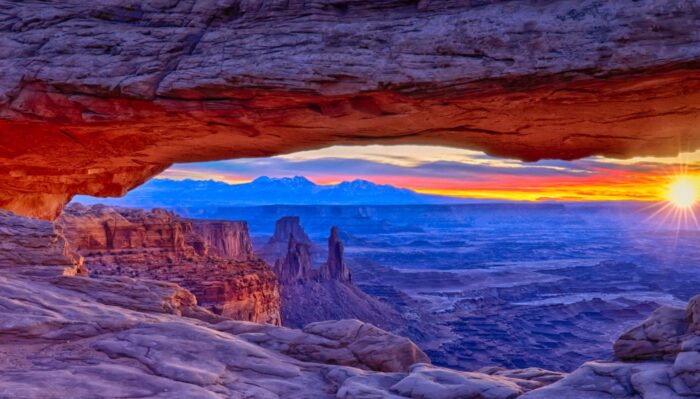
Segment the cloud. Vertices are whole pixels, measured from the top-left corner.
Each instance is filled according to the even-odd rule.
[[[267,158],[254,158],[212,162],[175,165],[160,176],[177,179],[211,179],[234,183],[246,182],[262,175],[277,177],[303,175],[320,184],[331,183],[358,178],[444,195],[471,196],[482,198],[509,198],[526,197],[530,199],[546,198],[609,199],[651,199],[663,197],[669,176],[680,173],[700,173],[700,152],[684,154],[674,158],[657,158],[647,157],[630,160],[614,160],[601,157],[595,157],[574,161],[545,160],[533,163],[491,157],[480,152],[447,147],[406,145],[392,146],[371,145],[367,146],[338,146]]]

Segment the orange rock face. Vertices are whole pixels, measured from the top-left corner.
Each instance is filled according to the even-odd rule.
[[[253,247],[250,238],[246,222],[238,221],[214,220],[189,220],[196,234],[201,237],[210,255],[218,256],[226,259],[245,260],[253,258]]]
[[[553,2],[447,2],[355,1],[339,4],[315,0],[303,2],[202,2],[184,0],[172,5],[116,0],[96,4],[74,0],[48,3],[16,2],[7,4],[0,32],[0,156],[0,207],[33,217],[54,218],[74,193],[118,197],[174,163],[270,155],[337,144],[398,143],[439,144],[479,149],[494,155],[533,160],[544,158],[571,159],[596,154],[618,157],[670,154],[700,148],[697,120],[700,115],[700,46],[695,45],[700,24],[692,2],[562,0]]]
[[[279,285],[274,274],[268,265],[253,254],[245,223],[213,221],[209,226],[207,221],[191,221],[181,218],[172,212],[156,209],[150,212],[141,209],[113,208],[98,205],[89,207],[77,204],[69,206],[56,222],[62,227],[71,246],[83,256],[92,276],[107,275],[123,275],[153,279],[177,283],[195,294],[200,305],[218,314],[235,319],[265,323],[280,324],[280,302]]]

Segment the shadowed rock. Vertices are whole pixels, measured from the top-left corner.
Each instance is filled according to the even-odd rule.
[[[331,229],[330,235],[328,239],[328,258],[326,263],[321,270],[321,277],[325,279],[341,281],[342,282],[351,282],[351,274],[344,261],[344,248],[343,244],[338,237],[338,228],[334,226]]]
[[[297,241],[294,235],[290,233],[287,255],[282,259],[278,259],[275,263],[274,270],[279,279],[282,284],[305,280],[314,278],[314,273],[312,267],[310,245]]]
[[[606,399],[610,398],[629,399],[676,399],[700,397],[700,330],[695,322],[700,311],[700,294],[690,300],[686,309],[675,308],[666,306],[658,309],[640,325],[623,334],[614,346],[616,356],[626,361],[606,362],[587,362],[568,376],[548,386],[522,396],[521,399]]]
[[[44,266],[63,267],[65,275],[87,275],[87,270],[84,266],[82,257],[73,251],[65,239],[62,229],[49,222],[25,218],[6,211],[0,211],[0,268],[10,268],[26,266]]]
[[[280,282],[282,324],[286,326],[300,328],[309,323],[328,320],[345,319],[357,319],[393,331],[400,330],[405,322],[403,318],[394,308],[365,293],[352,283],[349,270],[344,261],[343,254],[343,246],[338,237],[338,230],[334,226],[328,240],[328,260],[318,269],[313,268],[312,262],[314,246],[304,231],[297,217],[283,217],[276,222],[275,233],[261,250],[261,254],[269,259],[275,259],[273,269]],[[282,240],[286,240],[287,244],[285,252],[280,252],[279,248]]]

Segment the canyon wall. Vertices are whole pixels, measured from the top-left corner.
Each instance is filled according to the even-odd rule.
[[[242,221],[206,220],[197,220],[191,219],[190,222],[196,234],[203,239],[210,255],[218,256],[226,259],[245,260],[250,259],[253,255],[253,249],[248,230],[247,223]]]
[[[546,158],[573,159],[596,154],[617,157],[675,154],[700,148],[697,119],[700,114],[700,50],[696,33],[700,28],[695,3],[680,0],[556,1],[400,1],[396,0],[298,1],[249,0],[154,2],[112,0],[95,3],[72,0],[40,2],[3,2],[0,23],[0,207],[26,215],[53,219],[75,193],[118,197],[174,163],[272,155],[339,144],[404,143],[459,146],[529,161]]]
[[[71,246],[83,256],[92,276],[121,275],[154,279],[176,283],[187,288],[196,295],[199,304],[218,314],[236,319],[264,323],[280,324],[279,284],[270,267],[262,260],[253,255],[245,222],[193,221],[181,218],[172,212],[156,209],[149,211],[127,208],[114,208],[98,205],[87,207],[77,203],[67,207],[56,223],[62,227]]]

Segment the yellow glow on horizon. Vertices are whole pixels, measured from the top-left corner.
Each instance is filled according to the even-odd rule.
[[[638,157],[624,160],[601,157],[590,157],[579,162],[551,161],[530,163],[487,156],[483,152],[450,147],[417,145],[381,145],[349,146],[345,145],[306,151],[255,160],[248,166],[245,160],[220,161],[209,166],[201,164],[178,165],[166,171],[158,177],[170,179],[216,180],[231,184],[247,183],[261,175],[275,176],[285,172],[285,176],[302,174],[318,185],[328,185],[358,178],[368,180],[378,184],[389,184],[421,193],[461,198],[525,201],[557,200],[562,201],[658,201],[673,207],[691,207],[699,198],[689,195],[690,190],[682,186],[670,197],[669,182],[675,176],[689,176],[696,181],[695,186],[700,187],[700,151],[681,153],[674,157]],[[315,165],[307,162],[333,159],[365,161],[371,164],[360,164],[357,170],[340,166],[333,170],[333,163]],[[463,166],[447,165],[443,174],[440,161]],[[275,165],[282,165],[282,170],[276,170]],[[700,197],[700,190],[695,190],[696,196]]]
[[[698,195],[698,184],[696,179],[692,179],[688,176],[677,176],[670,186],[668,187],[667,198],[674,206],[685,209],[690,208],[696,203]]]
[[[513,201],[529,201],[527,202],[554,200],[555,201],[657,201],[660,199],[658,194],[653,189],[642,191],[631,192],[624,190],[615,190],[608,187],[602,186],[600,187],[565,187],[542,189],[530,191],[521,191],[516,189],[510,190],[486,190],[482,189],[466,190],[420,189],[414,189],[417,193],[463,198],[502,200]]]

